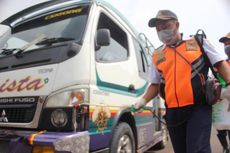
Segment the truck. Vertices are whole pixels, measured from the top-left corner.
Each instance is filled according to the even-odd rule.
[[[101,152],[120,153],[128,153],[143,152],[155,147],[163,148],[166,144],[167,134],[165,127],[158,118],[162,118],[162,110],[156,98],[153,103],[149,103],[147,107],[152,110],[133,111],[132,106],[145,92],[149,84],[147,80],[151,61],[150,54],[153,47],[147,38],[142,33],[138,33],[124,16],[107,2],[100,0],[56,0],[41,3],[28,8],[13,15],[1,22],[0,31],[0,153],[97,153]]]

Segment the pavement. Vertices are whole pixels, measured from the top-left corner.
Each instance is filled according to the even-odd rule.
[[[217,132],[215,128],[216,127],[212,127],[211,140],[212,153],[222,153],[222,149],[221,145],[218,140],[217,135],[216,137]],[[165,149],[157,151],[148,151],[144,153],[174,153],[171,142],[170,143],[170,138],[169,141],[167,144]]]

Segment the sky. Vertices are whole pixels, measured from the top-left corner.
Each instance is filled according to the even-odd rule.
[[[156,48],[162,44],[158,39],[155,28],[148,27],[148,22],[150,18],[155,17],[158,11],[162,9],[168,9],[176,13],[178,17],[180,24],[180,32],[186,37],[195,34],[198,29],[202,29],[206,32],[207,37],[216,50],[224,50],[223,44],[219,43],[219,38],[227,34],[230,30],[230,0],[194,0],[190,1],[182,0],[105,0],[110,3],[122,13],[131,23],[137,30],[139,32],[143,32],[149,39]],[[46,1],[47,0],[0,0],[0,21],[1,21],[14,13],[34,4]]]

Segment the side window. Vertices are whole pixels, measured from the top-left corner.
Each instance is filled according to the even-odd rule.
[[[146,54],[145,54],[143,49],[140,43],[134,38],[133,37],[133,41],[134,45],[137,58],[138,67],[139,73],[144,79],[146,79],[148,71],[148,58]]]
[[[128,57],[128,42],[126,33],[113,21],[108,17],[105,14],[101,13],[97,29],[105,28],[110,30],[111,37],[110,44],[109,46],[101,46],[101,48],[100,49],[96,51],[96,61],[101,62],[117,62],[126,60]]]

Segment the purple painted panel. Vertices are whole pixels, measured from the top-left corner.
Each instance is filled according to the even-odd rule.
[[[53,145],[53,143],[59,139],[61,139],[65,137],[70,137],[77,136],[81,137],[80,136],[84,135],[85,132],[45,132],[45,133],[37,135],[34,140],[34,144],[39,145]]]
[[[90,135],[90,151],[93,151],[108,147],[109,147],[110,139],[112,135],[112,132],[107,132],[109,133],[101,133]]]
[[[9,147],[9,153],[31,153],[32,151],[32,146],[31,146],[27,144],[24,144],[26,143],[19,140],[21,139],[12,139],[14,140],[10,142]]]
[[[83,132],[70,132],[66,133],[60,132],[61,133],[53,132],[45,132],[41,134],[36,133],[39,133],[35,131],[29,131],[31,132],[25,131],[18,131],[4,130],[0,130],[0,136],[4,134],[4,135],[5,136],[0,139],[2,143],[0,146],[5,146],[6,149],[0,149],[0,151],[5,153],[6,151],[9,153],[31,153],[32,151],[33,146],[29,144],[29,138],[30,140],[32,134],[36,134],[38,134],[34,136],[33,142],[33,145],[42,145],[55,146],[55,149],[59,147],[59,151],[55,151],[55,153],[68,153],[72,152],[70,150],[60,149],[60,145],[65,145],[65,143],[72,145],[72,150],[76,150],[76,153],[89,152],[89,145],[87,148],[87,145],[81,145],[84,144],[89,144],[89,135],[87,131]],[[75,144],[78,144],[79,147],[76,149]]]

